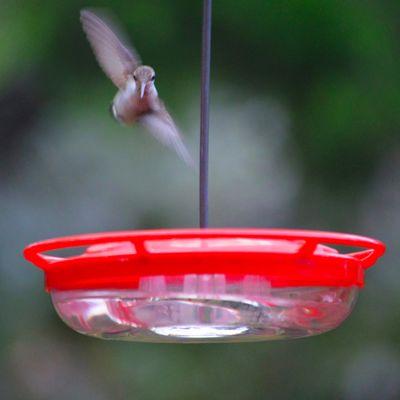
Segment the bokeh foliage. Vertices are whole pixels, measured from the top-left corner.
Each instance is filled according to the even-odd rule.
[[[197,346],[167,346],[101,342],[75,335],[59,322],[41,288],[41,275],[25,264],[19,253],[28,241],[89,230],[143,228],[181,224],[192,225],[195,219],[187,202],[195,199],[196,184],[171,161],[164,165],[172,184],[165,188],[164,166],[157,172],[159,148],[137,138],[131,153],[124,151],[131,145],[130,132],[115,126],[105,113],[115,91],[98,67],[79,25],[79,9],[86,6],[109,7],[123,22],[145,62],[156,67],[159,90],[184,127],[196,126],[199,88],[201,1],[180,0],[97,1],[92,4],[75,0],[1,0],[0,9],[0,204],[3,213],[0,219],[0,289],[5,309],[0,356],[6,372],[0,377],[0,389],[7,399],[85,399],[179,399],[239,399],[400,399],[400,358],[398,342],[400,325],[395,315],[400,303],[396,255],[390,251],[384,262],[367,276],[371,278],[351,319],[339,330],[320,337],[288,343]],[[241,149],[234,129],[229,137],[230,119],[242,114],[244,137],[247,125],[278,117],[259,104],[272,104],[270,110],[284,110],[285,145],[275,143],[271,128],[259,129],[248,139],[249,153],[233,154],[226,162],[222,154],[212,150],[212,197],[215,221],[227,221],[218,213],[236,206],[237,220],[249,225],[259,220],[262,227],[269,224],[353,231],[379,237],[396,249],[400,227],[398,215],[400,151],[400,1],[277,0],[214,1],[212,129],[217,148]],[[273,197],[269,204],[260,188],[266,182],[275,184],[264,191]],[[192,143],[196,143],[196,129],[188,128]],[[264,163],[261,167],[252,163],[254,154]],[[231,182],[231,191],[226,191],[223,182]],[[266,99],[267,103],[255,102],[251,99]],[[234,164],[241,161],[248,169]]]

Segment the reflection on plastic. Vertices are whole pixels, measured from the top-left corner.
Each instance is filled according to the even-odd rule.
[[[138,289],[126,290],[55,290],[51,292],[53,302],[61,318],[72,328],[81,333],[101,338],[138,341],[181,342],[264,340],[296,338],[319,334],[335,328],[350,314],[356,299],[358,291],[358,287],[306,287],[272,288],[265,278],[251,275],[227,278],[224,274],[206,274],[200,275],[191,274],[180,276],[157,276],[141,278]]]

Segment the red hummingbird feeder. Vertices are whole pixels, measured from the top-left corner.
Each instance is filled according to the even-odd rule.
[[[146,230],[79,235],[43,241],[28,246],[24,252],[25,258],[44,271],[46,288],[59,315],[67,325],[78,332],[99,338],[151,342],[197,342],[287,339],[310,336],[328,331],[340,325],[352,311],[359,291],[364,285],[364,271],[373,265],[384,252],[385,246],[380,242],[370,238],[349,234],[314,231],[267,229],[208,229],[208,134],[211,24],[211,0],[204,0],[202,66],[200,165],[200,229]],[[59,256],[60,251],[79,248],[79,253],[72,256]]]

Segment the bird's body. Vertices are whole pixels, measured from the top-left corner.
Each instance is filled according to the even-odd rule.
[[[111,112],[116,120],[128,126],[137,123],[141,124],[155,137],[165,145],[175,150],[182,159],[189,165],[193,165],[192,159],[183,142],[180,134],[172,118],[159,97],[155,84],[155,73],[152,67],[141,64],[140,58],[134,49],[123,41],[120,29],[114,24],[105,22],[105,17],[100,18],[94,11],[85,10],[81,12],[81,21],[85,32],[100,65],[104,71],[119,89],[111,105]]]
[[[160,111],[161,110],[160,103],[155,87],[153,86],[145,91],[142,98],[138,91],[136,82],[134,80],[131,76],[127,81],[126,86],[118,91],[112,103],[112,112],[114,117],[119,121],[127,125],[131,125],[139,121],[142,116],[148,113]]]

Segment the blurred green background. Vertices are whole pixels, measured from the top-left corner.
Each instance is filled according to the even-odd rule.
[[[0,291],[2,303],[0,341],[0,392],[3,399],[191,399],[400,399],[400,298],[397,248],[400,226],[400,2],[387,0],[347,1],[321,0],[276,1],[272,0],[214,1],[210,174],[211,225],[220,226],[286,227],[336,230],[373,236],[385,241],[390,248],[383,260],[367,274],[367,284],[351,317],[339,329],[318,337],[287,342],[215,345],[156,345],[100,341],[75,334],[60,322],[43,287],[42,273],[23,260],[21,251],[28,242],[76,233],[160,227],[188,227],[197,225],[197,177],[173,154],[137,128],[123,128],[111,119],[107,110],[116,90],[97,65],[79,24],[79,9],[85,6],[109,6],[122,21],[145,62],[157,70],[157,88],[182,130],[193,155],[198,153],[201,1],[165,1],[68,1],[0,0]]]

